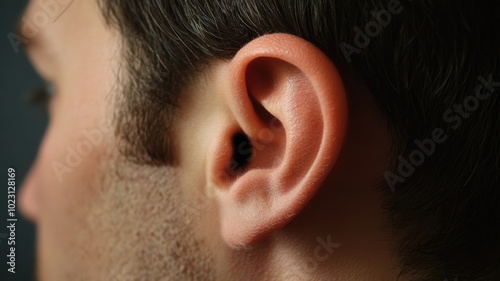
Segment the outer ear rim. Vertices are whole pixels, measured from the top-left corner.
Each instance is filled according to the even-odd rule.
[[[280,206],[282,215],[270,221],[262,223],[268,226],[263,226],[252,231],[246,230],[250,236],[240,235],[231,232],[242,232],[242,228],[234,228],[223,227],[223,235],[227,243],[234,246],[242,246],[250,244],[290,222],[308,203],[312,199],[331,170],[339,157],[347,129],[348,111],[346,92],[338,70],[330,59],[316,46],[301,38],[287,34],[278,33],[264,35],[255,39],[243,47],[237,54],[227,70],[235,78],[230,80],[230,92],[238,94],[238,98],[230,99],[233,103],[228,107],[239,108],[246,112],[252,112],[250,98],[241,85],[245,83],[246,68],[257,58],[274,58],[290,63],[302,71],[311,83],[313,88],[322,91],[318,96],[318,101],[324,121],[321,142],[315,158],[304,177],[295,185],[300,186],[309,185],[307,196],[300,191],[303,187],[293,189],[297,194],[289,194],[297,203],[284,203],[285,207]],[[259,120],[258,116],[251,116],[249,120]],[[247,216],[250,221],[256,220],[254,216]],[[252,124],[258,128],[261,124]],[[293,46],[292,50],[286,46]],[[285,47],[282,42],[287,42]]]

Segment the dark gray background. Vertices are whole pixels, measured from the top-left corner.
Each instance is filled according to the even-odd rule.
[[[0,177],[2,184],[0,188],[0,234],[7,234],[7,169],[11,167],[16,169],[17,193],[28,171],[30,166],[36,155],[37,149],[47,123],[47,118],[41,109],[26,103],[26,96],[40,85],[42,81],[36,74],[22,51],[16,54],[7,36],[11,32],[15,32],[15,25],[28,1],[22,0],[4,0],[0,9]],[[34,270],[34,247],[35,231],[33,225],[23,219],[18,210],[17,215],[18,221],[16,227],[16,274],[7,273],[8,267],[7,263],[8,247],[6,239],[0,239],[0,281],[20,280],[25,281],[33,280]],[[16,202],[18,208],[20,202]]]

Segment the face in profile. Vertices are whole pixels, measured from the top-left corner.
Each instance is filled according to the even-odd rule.
[[[420,22],[419,9],[438,9],[404,1],[391,1],[369,13],[365,31],[357,27],[367,11],[365,2],[297,1],[286,5],[277,0],[249,4],[244,1],[91,1],[31,0],[24,14],[19,28],[32,64],[47,83],[49,124],[36,159],[22,188],[21,203],[22,212],[37,225],[37,276],[40,281],[93,280],[439,280],[460,276],[494,276],[461,264],[455,256],[440,256],[435,253],[462,253],[462,243],[474,243],[466,257],[487,260],[481,249],[482,242],[492,246],[496,236],[474,239],[480,232],[468,231],[464,221],[476,221],[470,209],[487,215],[493,203],[495,179],[473,174],[477,166],[498,163],[481,151],[485,164],[475,161],[477,155],[468,154],[469,164],[457,165],[456,147],[489,147],[479,140],[492,135],[492,115],[460,111],[460,105],[450,107],[451,101],[472,99],[465,90],[476,89],[487,102],[499,102],[489,98],[499,84],[485,72],[480,88],[472,78],[467,87],[456,86],[473,71],[456,65],[462,53],[458,46],[453,58],[438,43],[428,44],[432,37],[414,37],[415,27],[447,29],[437,19]],[[430,63],[423,59],[414,71],[412,56],[428,58],[438,52],[442,61]],[[477,186],[485,205],[479,209],[467,185]],[[42,26],[35,21],[42,13],[51,20]],[[471,25],[457,20],[450,24],[461,30]],[[493,223],[495,216],[484,215],[483,228]],[[465,122],[470,118],[484,124],[480,129]],[[418,165],[411,159],[425,145]],[[328,16],[343,11],[353,17]],[[442,232],[457,238],[453,241],[443,238]],[[359,45],[360,36],[368,38],[363,46]],[[369,29],[378,22],[376,35]],[[435,73],[435,79],[418,80]],[[340,42],[352,37],[355,43]]]
[[[202,209],[190,207],[186,202],[188,184],[197,184],[180,180],[180,167],[156,167],[133,164],[119,153],[120,141],[114,136],[113,116],[119,114],[116,100],[120,59],[120,39],[117,33],[107,26],[95,1],[74,1],[57,21],[39,29],[37,34],[29,40],[27,51],[34,66],[40,74],[53,88],[48,107],[50,123],[30,173],[22,189],[22,211],[37,224],[37,265],[39,280],[140,280],[161,280],[199,280],[213,276],[213,261],[203,237],[199,236],[198,222]],[[31,1],[23,18],[32,19],[42,8],[42,1]],[[210,210],[210,206],[204,202],[205,212]]]

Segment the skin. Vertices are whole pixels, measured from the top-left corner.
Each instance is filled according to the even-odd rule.
[[[119,153],[120,140],[113,132],[112,115],[116,112],[115,97],[120,94],[117,76],[120,61],[119,34],[105,24],[95,1],[75,1],[57,21],[41,28],[29,42],[28,54],[38,72],[55,86],[57,92],[50,102],[50,124],[40,148],[37,159],[22,189],[21,209],[37,226],[37,256],[39,280],[375,280],[398,280],[397,259],[392,255],[393,243],[375,186],[388,166],[391,143],[384,120],[368,92],[353,78],[344,78],[345,87],[335,66],[316,48],[301,39],[281,34],[265,36],[254,41],[239,52],[233,60],[216,62],[187,89],[175,121],[173,133],[175,165],[154,167],[132,163]],[[225,173],[232,154],[231,135],[239,131],[245,132],[255,146],[253,157],[244,171],[234,178]],[[90,144],[90,149],[72,166],[67,159],[84,144]],[[318,247],[320,238],[339,244],[332,253]],[[24,17],[29,18],[40,9],[37,1],[31,1]],[[251,105],[250,96],[269,114],[264,114]],[[265,139],[263,132],[272,136]]]

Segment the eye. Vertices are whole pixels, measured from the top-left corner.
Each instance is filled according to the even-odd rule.
[[[47,83],[44,83],[31,93],[28,97],[28,102],[32,104],[34,104],[41,107],[45,110],[47,111],[48,109],[48,105],[51,99],[55,94],[55,87],[50,83],[45,82]]]

